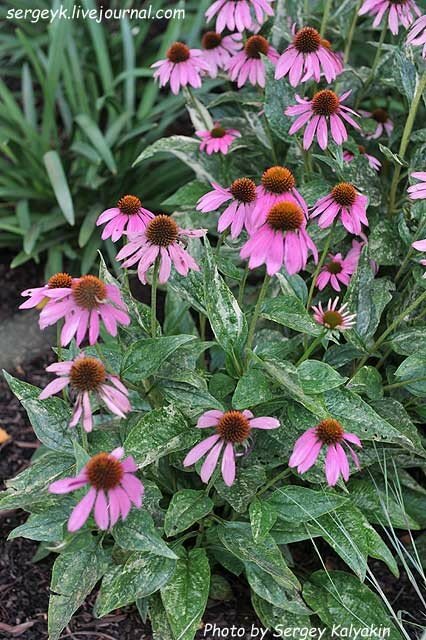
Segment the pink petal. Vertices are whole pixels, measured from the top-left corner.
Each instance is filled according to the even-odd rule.
[[[67,527],[69,532],[74,532],[81,528],[87,520],[96,498],[96,489],[92,487],[88,492],[82,499],[74,508],[68,521]]]

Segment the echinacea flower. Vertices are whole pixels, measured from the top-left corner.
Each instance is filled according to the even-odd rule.
[[[300,206],[291,201],[281,201],[272,206],[266,215],[265,222],[255,230],[241,249],[239,256],[243,259],[249,258],[249,269],[255,269],[262,264],[266,264],[267,275],[271,276],[278,272],[284,264],[288,274],[295,274],[306,267],[309,249],[314,256],[315,262],[319,259],[316,246],[306,231],[306,218]]]
[[[256,188],[257,196],[255,206],[252,212],[252,227],[256,228],[265,222],[266,216],[271,207],[279,202],[286,201],[295,203],[301,208],[307,218],[308,212],[306,202],[296,188],[296,181],[294,175],[288,168],[276,165],[269,168],[263,172],[260,185]]]
[[[410,174],[412,178],[420,180],[421,182],[411,186],[407,189],[410,199],[426,199],[426,171],[422,172],[414,172]]]
[[[268,17],[273,15],[273,10],[271,5],[274,0],[217,0],[206,10],[205,15],[208,22],[216,15],[216,29],[220,34],[226,27],[230,32],[235,30],[242,32],[246,29],[250,31],[254,31],[258,29]],[[255,17],[252,17],[253,10]]]
[[[365,136],[368,139],[376,139],[380,137],[385,133],[390,136],[393,130],[394,126],[393,122],[389,116],[388,112],[382,108],[377,108],[371,111],[360,110],[360,114],[365,117],[373,119],[377,122],[377,126],[374,132]]]
[[[104,239],[110,238],[114,242],[116,241],[126,233],[135,233],[142,232],[149,220],[153,218],[154,214],[150,211],[142,206],[140,199],[133,195],[125,195],[117,201],[117,206],[106,210],[101,213],[96,222],[97,226],[106,223],[101,237]]]
[[[344,331],[353,327],[356,314],[350,314],[347,309],[347,302],[338,308],[338,296],[333,301],[329,299],[326,309],[324,309],[321,302],[317,306],[313,306],[314,316],[315,321],[330,330]]]
[[[216,78],[220,69],[225,69],[232,55],[241,49],[243,45],[241,41],[242,37],[241,33],[236,33],[223,36],[219,33],[214,31],[210,31],[203,34],[202,41],[203,56],[204,60],[208,62],[210,68],[209,73],[210,77]]]
[[[70,477],[55,481],[49,487],[49,493],[64,494],[72,492],[88,485],[90,489],[74,508],[69,518],[67,527],[69,532],[75,532],[85,524],[93,507],[95,521],[100,530],[106,530],[116,524],[120,516],[123,522],[127,517],[132,505],[138,508],[142,506],[144,490],[143,484],[136,476],[137,467],[132,455],[121,461],[124,455],[124,450],[121,446],[109,453],[103,452],[97,454],[90,459],[76,477]]]
[[[90,395],[95,394],[107,407],[114,414],[124,419],[131,408],[128,398],[128,391],[117,376],[107,373],[104,364],[98,358],[86,356],[83,351],[74,360],[55,363],[48,366],[45,371],[56,373],[58,377],[47,385],[40,395],[39,399],[45,399],[60,391],[69,385],[76,396],[71,420],[69,426],[74,428],[81,418],[85,432],[92,432],[93,422]]]
[[[377,27],[381,22],[383,17],[387,14],[388,24],[390,30],[393,35],[398,35],[399,25],[403,25],[407,29],[415,18],[413,14],[420,16],[421,12],[414,0],[364,0],[364,1],[359,11],[359,15],[364,15],[368,13],[375,16],[372,26]]]
[[[270,61],[275,64],[279,56],[278,52],[274,49],[264,37],[259,35],[254,35],[249,37],[244,46],[243,50],[235,54],[228,62],[226,68],[232,81],[236,81],[238,88],[242,87],[248,80],[254,86],[258,85],[265,88],[266,76],[265,65],[261,54],[267,56]]]
[[[199,199],[197,204],[196,209],[204,213],[214,211],[230,200],[232,201],[225,209],[219,218],[218,223],[218,230],[221,234],[227,228],[231,227],[231,238],[235,238],[239,236],[244,226],[249,232],[252,213],[256,199],[256,184],[250,179],[245,177],[234,180],[229,188],[224,188],[216,183],[212,183],[213,189]]]
[[[422,240],[416,241],[412,243],[412,247],[418,251],[425,252],[426,252],[426,238]],[[419,263],[426,267],[426,259],[423,259],[419,261],[421,262]],[[426,271],[423,277],[426,278]]]
[[[346,432],[340,422],[333,418],[326,418],[317,425],[309,429],[296,440],[292,454],[289,461],[289,467],[297,467],[298,473],[303,474],[315,464],[322,448],[326,447],[325,468],[326,478],[329,486],[335,486],[340,476],[348,482],[350,470],[346,452],[342,444],[348,449],[356,468],[360,469],[358,457],[350,445],[351,444],[362,447],[359,437],[352,433]]]
[[[41,287],[38,287],[25,290],[20,294],[24,297],[28,297],[29,298],[18,307],[21,309],[27,309],[36,307],[42,309],[49,300],[67,294],[72,285],[73,279],[68,273],[57,273],[50,278],[46,284]]]
[[[214,127],[209,131],[196,131],[196,135],[202,140],[200,144],[200,150],[206,152],[208,156],[214,153],[221,153],[225,155],[227,154],[232,143],[235,139],[241,136],[241,133],[235,129],[227,129],[221,126],[220,123],[215,123]]]
[[[328,259],[323,266],[320,273],[317,278],[316,285],[321,292],[329,283],[335,291],[341,292],[341,283],[345,286],[349,284],[352,274],[356,271],[361,251],[361,246],[357,246],[349,251],[345,259],[341,253],[334,254],[329,254]]]
[[[138,277],[142,283],[146,285],[146,274],[150,267],[158,260],[159,267],[158,278],[161,284],[166,282],[170,275],[172,262],[178,274],[186,276],[190,270],[199,271],[199,267],[195,261],[182,245],[182,241],[186,238],[194,238],[203,236],[207,231],[203,229],[197,230],[181,229],[173,218],[167,215],[161,214],[154,217],[148,224],[144,232],[130,237],[128,244],[124,246],[116,256],[117,261],[124,260],[123,267],[127,268],[137,263]]]
[[[305,125],[307,125],[304,132],[303,145],[305,151],[311,147],[315,135],[321,149],[326,150],[328,142],[328,128],[330,127],[332,137],[336,144],[340,145],[347,140],[348,136],[345,126],[344,121],[357,129],[361,128],[350,115],[359,116],[356,112],[342,104],[352,91],[347,91],[340,97],[328,88],[317,92],[311,100],[304,99],[296,95],[297,105],[288,106],[285,110],[285,114],[289,116],[298,116],[289,129],[290,136],[295,133]]]
[[[204,59],[202,50],[196,49],[191,49],[181,42],[176,42],[171,45],[166,54],[166,59],[155,62],[151,67],[156,68],[154,74],[154,78],[159,80],[160,87],[165,86],[169,81],[172,93],[177,95],[181,87],[189,85],[195,88],[201,88],[201,73],[204,72],[208,73],[210,69],[208,62]]]
[[[407,45],[416,46],[423,46],[422,57],[426,59],[426,15],[422,15],[413,23],[408,34],[406,42]]]
[[[112,284],[107,284],[95,276],[91,275],[85,275],[78,278],[73,278],[71,287],[61,291],[60,295],[54,300],[50,300],[40,313],[40,328],[43,329],[55,323],[62,318],[66,319],[61,331],[61,346],[67,346],[75,335],[78,347],[88,333],[90,345],[95,344],[99,337],[100,323],[102,321],[107,332],[113,336],[117,336],[117,324],[129,326],[130,318],[118,287]]]
[[[317,30],[311,27],[302,27],[294,36],[293,42],[281,55],[277,63],[275,73],[275,78],[280,79],[289,73],[289,82],[293,87],[312,78],[319,83],[322,72],[329,84],[342,72],[343,68],[342,62],[337,55],[333,53],[322,38]]]
[[[358,145],[358,150],[360,154],[364,156],[367,160],[370,167],[375,171],[379,171],[381,167],[381,162],[375,157],[367,153],[365,147],[361,145]],[[348,150],[343,151],[343,157],[344,161],[349,163],[355,158],[355,154]]]
[[[276,429],[281,425],[277,419],[270,417],[259,417],[255,418],[252,412],[248,410],[240,411],[232,410],[224,412],[217,410],[209,410],[201,415],[197,423],[197,428],[215,428],[216,433],[203,440],[189,451],[182,464],[186,467],[192,465],[208,452],[201,469],[201,478],[203,482],[207,483],[211,477],[218,462],[219,457],[223,449],[221,469],[223,479],[226,485],[230,486],[234,483],[236,472],[235,455],[239,456],[238,446],[246,446],[252,429]]]
[[[366,211],[368,204],[368,198],[358,192],[354,186],[350,183],[343,182],[335,185],[329,194],[319,199],[312,208],[311,217],[319,216],[318,224],[320,228],[326,228],[332,225],[335,219],[339,216],[342,223],[349,233],[356,235],[360,235],[362,228],[362,224],[368,227],[368,220],[366,215]]]

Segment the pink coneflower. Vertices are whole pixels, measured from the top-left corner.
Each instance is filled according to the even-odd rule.
[[[353,327],[356,314],[350,314],[347,310],[347,303],[344,304],[337,308],[338,302],[338,297],[336,297],[333,302],[330,298],[326,309],[323,309],[321,301],[317,306],[313,306],[312,308],[314,312],[314,319],[320,324],[331,330],[343,331]]]
[[[422,252],[426,252],[426,238],[422,240],[413,242],[412,247],[417,250]],[[419,261],[421,262],[419,263],[426,267],[426,259],[423,259]],[[426,278],[426,271],[423,277]]]
[[[241,136],[241,133],[235,129],[227,129],[223,127],[218,123],[215,123],[214,127],[209,131],[196,131],[196,135],[202,139],[200,146],[200,150],[205,152],[209,155],[217,153],[227,154],[232,143],[235,139]]]
[[[407,190],[410,195],[410,199],[426,199],[426,171],[424,172],[415,172],[411,173],[411,177],[422,181],[418,183],[409,187]]]
[[[348,113],[358,116],[357,112],[342,104],[352,91],[347,91],[340,97],[333,91],[326,89],[317,92],[311,100],[302,99],[299,95],[295,95],[298,105],[289,106],[285,110],[285,114],[291,116],[298,116],[289,129],[290,136],[306,125],[303,141],[303,146],[306,151],[312,144],[315,134],[319,145],[324,150],[328,145],[328,127],[330,127],[333,140],[339,145],[346,141],[348,136],[343,119],[357,129],[361,128]]]
[[[116,207],[110,208],[102,212],[96,222],[97,226],[107,223],[102,233],[102,239],[106,239],[110,237],[113,242],[117,241],[124,233],[140,233],[145,229],[146,225],[154,216],[152,212],[143,207],[139,198],[132,195],[126,195],[119,199]]]
[[[87,275],[73,279],[71,287],[67,289],[55,300],[51,300],[43,309],[40,315],[40,328],[43,329],[55,323],[63,317],[65,321],[61,333],[61,344],[66,347],[75,335],[78,347],[88,332],[89,342],[92,346],[99,339],[100,320],[104,324],[106,331],[113,336],[117,336],[117,324],[128,325],[131,321],[117,285],[107,284],[93,275]]]
[[[365,136],[368,139],[376,139],[380,137],[385,133],[390,136],[393,130],[394,126],[393,122],[390,118],[388,113],[385,109],[381,108],[377,108],[370,112],[364,110],[360,110],[360,114],[364,117],[374,119],[377,123],[377,127],[373,133]]]
[[[268,16],[272,16],[274,12],[271,5],[274,0],[216,0],[208,9],[205,14],[208,22],[217,14],[216,23],[216,31],[221,32],[226,28],[230,31],[238,30],[240,33],[246,29],[250,31],[255,31],[261,26]],[[255,18],[252,17],[252,11],[254,12]]]
[[[309,429],[296,440],[293,451],[289,461],[289,467],[297,467],[298,473],[303,474],[315,464],[323,446],[326,446],[325,473],[329,486],[334,486],[341,475],[346,482],[349,478],[349,465],[346,452],[342,445],[346,446],[356,466],[360,470],[359,458],[348,442],[362,448],[361,440],[354,434],[346,432],[340,422],[333,418],[323,419],[318,425]]]
[[[241,33],[236,33],[223,36],[219,33],[213,31],[209,31],[203,35],[202,40],[203,58],[209,65],[210,69],[209,74],[211,78],[216,78],[220,69],[225,69],[229,61],[234,54],[242,48],[242,37]]]
[[[362,246],[358,246],[349,251],[345,259],[341,253],[334,254],[329,254],[328,258],[321,270],[316,281],[316,285],[319,290],[323,290],[329,283],[335,291],[341,292],[341,283],[345,286],[349,284],[352,274],[356,271]]]
[[[269,60],[275,64],[279,56],[278,52],[274,49],[264,37],[259,35],[252,35],[246,42],[243,50],[235,54],[230,60],[227,65],[227,70],[232,81],[237,81],[238,88],[242,87],[248,80],[254,86],[258,85],[265,88],[266,76],[265,64],[260,54],[267,56]]]
[[[125,450],[120,446],[110,453],[102,452],[97,454],[91,458],[76,477],[69,477],[53,482],[49,487],[50,492],[56,494],[68,494],[89,484],[89,490],[86,494],[74,508],[68,521],[68,532],[74,532],[81,528],[87,520],[93,507],[95,521],[100,530],[105,530],[114,526],[120,517],[124,521],[127,517],[133,503],[134,507],[141,508],[144,491],[143,483],[136,477],[137,466],[132,456],[128,456],[121,462]]]
[[[193,258],[184,248],[180,242],[186,238],[192,238],[204,236],[207,230],[202,229],[196,230],[181,229],[169,215],[160,214],[149,222],[144,232],[131,237],[128,244],[124,246],[116,256],[117,260],[124,260],[123,267],[127,268],[138,262],[138,277],[142,283],[146,285],[146,272],[159,259],[159,283],[165,283],[170,275],[172,263],[179,274],[186,276],[191,269],[199,272],[199,267]]]
[[[267,214],[271,207],[280,202],[285,201],[292,202],[300,206],[307,218],[308,212],[306,202],[296,188],[296,181],[294,175],[288,168],[276,165],[269,168],[263,172],[260,185],[256,188],[257,196],[255,206],[251,214],[251,218],[252,228],[256,228],[265,222]]]
[[[208,62],[204,59],[202,51],[198,49],[191,49],[181,42],[176,42],[171,45],[166,54],[166,59],[155,62],[151,67],[157,68],[154,73],[154,78],[159,80],[160,87],[165,86],[169,81],[172,93],[177,95],[181,87],[188,85],[197,88],[201,88],[201,73],[204,72],[208,73],[210,69]]]
[[[358,150],[361,155],[364,155],[367,160],[370,167],[374,170],[378,172],[381,167],[381,163],[378,159],[371,155],[367,153],[365,147],[361,145],[358,145]],[[349,163],[355,158],[355,154],[348,150],[343,151],[343,157],[344,161]]]
[[[95,394],[107,407],[114,414],[124,418],[131,408],[128,398],[128,392],[117,376],[108,374],[102,362],[97,358],[87,356],[82,352],[74,360],[55,363],[47,367],[46,371],[55,373],[59,376],[47,385],[40,395],[40,399],[44,399],[60,391],[69,385],[76,396],[72,418],[69,427],[75,427],[81,418],[84,429],[87,433],[92,431],[93,426],[92,411],[90,401],[90,393]]]
[[[344,227],[351,233],[355,235],[360,235],[362,228],[362,224],[368,227],[368,220],[366,215],[366,211],[368,204],[368,198],[360,194],[351,183],[342,182],[337,184],[329,194],[319,199],[315,204],[311,213],[311,217],[320,216],[318,222],[320,228],[326,228],[332,225],[336,217],[340,216],[340,219]]]
[[[224,188],[216,183],[211,183],[214,189],[203,196],[199,199],[196,208],[204,213],[214,211],[230,200],[232,201],[225,209],[219,218],[218,223],[218,231],[221,233],[226,229],[230,227],[231,231],[231,238],[235,238],[239,236],[244,226],[249,232],[251,229],[251,219],[256,199],[256,185],[251,179],[243,177],[235,180],[229,188]]]
[[[423,46],[422,57],[426,59],[426,15],[422,15],[416,20],[411,27],[407,37],[406,44],[414,46]]]
[[[59,298],[62,296],[67,294],[72,285],[73,279],[69,274],[63,273],[57,273],[49,279],[47,283],[41,287],[38,287],[25,290],[20,294],[24,297],[29,297],[26,301],[19,306],[20,309],[27,309],[36,307],[41,309],[52,299]]]
[[[390,30],[393,35],[397,35],[400,23],[407,29],[415,18],[413,14],[420,16],[421,11],[413,0],[365,0],[359,11],[359,16],[368,13],[376,16],[373,22],[373,26],[376,27],[380,24],[384,15],[388,13],[388,25]]]
[[[203,440],[189,451],[183,462],[185,467],[192,465],[208,452],[209,452],[201,468],[201,478],[206,484],[212,476],[222,450],[224,447],[221,466],[222,477],[226,485],[230,486],[234,483],[236,471],[235,456],[239,456],[238,445],[245,447],[252,429],[276,429],[281,425],[277,419],[270,417],[254,417],[252,412],[248,410],[240,411],[232,410],[224,412],[217,410],[209,410],[201,415],[197,423],[197,428],[215,428],[216,433]]]
[[[290,83],[293,87],[297,86],[300,82],[304,82],[313,77],[317,83],[319,81],[323,72],[327,81],[329,84],[342,72],[343,66],[341,61],[336,54],[331,51],[330,47],[325,45],[325,41],[321,37],[318,31],[311,27],[304,27],[294,34],[293,42],[281,55],[277,63],[275,73],[275,78],[279,79],[288,74]]]
[[[249,258],[249,268],[253,269],[265,263],[267,272],[271,276],[278,272],[284,264],[289,275],[299,272],[306,267],[309,249],[314,256],[315,262],[319,258],[316,247],[306,230],[306,218],[300,206],[293,202],[283,201],[272,206],[267,213],[265,221],[260,227],[255,230],[249,239],[243,246],[239,255],[243,259]]]

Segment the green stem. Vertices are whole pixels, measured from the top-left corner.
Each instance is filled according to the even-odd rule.
[[[264,279],[256,304],[251,321],[249,328],[245,351],[248,356],[251,349],[252,345],[257,322],[260,315],[261,310],[262,306],[266,293],[270,281],[270,277],[266,272]]]
[[[322,20],[320,29],[320,33],[321,37],[325,37],[324,36],[329,18],[332,2],[332,0],[325,0],[325,2]]]
[[[321,342],[324,337],[326,332],[322,332],[319,336],[312,341],[296,364],[296,366],[298,366],[307,359],[316,348]]]
[[[188,98],[193,107],[196,111],[200,119],[208,132],[211,128],[211,125],[207,121],[202,111],[200,111],[198,103],[189,85],[184,88],[184,95],[188,103]]]
[[[82,446],[85,451],[88,452],[88,439],[86,431],[85,431],[83,426],[81,426],[81,432]]]
[[[58,362],[62,362],[62,353],[61,338],[62,322],[60,319],[57,323],[56,332],[57,330],[57,354]]]
[[[355,110],[360,106],[361,101],[372,82],[375,76],[376,72],[380,59],[383,45],[386,35],[388,29],[388,25],[387,14],[383,19],[383,27],[381,33],[372,67],[371,68],[370,73],[364,85],[363,89],[359,93],[355,105]]]
[[[426,381],[426,377],[424,376],[420,376],[414,378],[383,386],[383,390],[390,390],[406,386],[417,382]]]
[[[261,496],[262,495],[272,486],[281,479],[286,477],[291,474],[291,469],[287,468],[275,476],[263,487],[256,493],[257,497]]]
[[[326,240],[321,256],[312,278],[306,307],[309,312],[312,300],[317,279],[322,267],[323,266],[329,250],[334,230],[336,223],[336,219],[335,219]]]
[[[403,160],[407,149],[420,101],[426,86],[426,72],[424,72],[419,81],[412,101],[410,107],[404,129],[402,136],[398,155]],[[396,194],[402,166],[398,164],[395,169],[391,185],[389,200],[389,215],[394,214]]]
[[[243,276],[240,282],[239,288],[238,299],[238,303],[240,307],[242,307],[244,296],[245,287],[249,271],[248,263],[247,261],[245,268]]]
[[[375,342],[367,355],[362,358],[357,367],[354,373],[351,377],[351,380],[361,367],[362,368],[369,358],[371,354],[375,352],[400,323],[402,321],[408,316],[424,301],[426,301],[426,290],[420,296],[416,298],[412,304],[400,314],[396,318],[391,324],[381,335]]]
[[[222,232],[219,237],[215,249],[216,256],[219,256],[220,251],[222,244],[223,246],[224,241],[228,234],[228,229],[224,229],[226,230]]]
[[[156,306],[157,304],[157,287],[158,283],[159,261],[158,256],[155,261],[154,268],[152,283],[151,288],[151,335],[154,339],[156,337],[157,329]]]
[[[346,44],[344,52],[344,58],[343,62],[345,66],[348,61],[352,43],[358,18],[358,12],[361,6],[362,0],[358,0],[355,9],[352,20],[346,40]]]

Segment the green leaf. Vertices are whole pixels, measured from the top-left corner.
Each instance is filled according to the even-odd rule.
[[[95,585],[105,572],[107,568],[107,557],[104,551],[96,544],[95,540],[89,538],[87,545],[82,548],[67,551],[59,555],[53,567],[51,585],[52,594],[49,601],[48,624],[49,640],[58,640],[62,631],[67,625],[73,615],[93,589]]]
[[[207,183],[194,180],[180,187],[176,192],[161,203],[163,207],[174,211],[177,209],[188,210],[193,210],[199,198],[206,194],[210,190],[210,186]]]
[[[175,572],[169,581],[161,590],[161,597],[173,635],[176,640],[193,640],[198,629],[206,606],[210,587],[210,568],[208,559],[204,549],[193,549],[177,561]]]
[[[241,410],[261,404],[274,398],[273,386],[269,377],[260,369],[253,367],[246,372],[238,381],[232,400],[232,406],[236,409]]]
[[[316,360],[306,360],[298,366],[297,371],[302,389],[307,394],[315,395],[342,385],[344,384],[347,378],[342,376],[326,363]]]
[[[316,336],[320,335],[322,331],[322,327],[312,319],[311,315],[308,314],[301,300],[295,296],[283,295],[266,300],[262,308],[262,316],[272,321],[292,329],[298,332]]]
[[[255,592],[252,592],[252,601],[253,607],[257,615],[264,626],[269,629],[276,629],[275,637],[281,637],[276,634],[282,634],[288,629],[292,630],[296,628],[301,629],[303,628],[310,629],[310,619],[308,614],[294,613],[285,609],[273,605],[257,595]]]
[[[391,335],[389,341],[394,351],[398,354],[407,356],[418,353],[420,351],[425,349],[426,341],[426,326],[418,326],[401,330]]]
[[[393,527],[404,529],[413,529],[417,530],[421,528],[419,524],[410,516],[406,512],[403,504],[396,500],[390,491],[385,487],[384,483],[380,482],[376,479],[374,483],[370,480],[358,479],[352,479],[348,486],[351,496],[352,503],[358,507],[367,517],[370,523],[388,526],[390,522]]]
[[[61,541],[63,537],[63,526],[69,516],[69,506],[67,502],[63,502],[63,504],[52,506],[38,513],[34,513],[30,515],[25,523],[15,528],[9,534],[8,541],[19,537],[27,538],[33,540],[47,542],[54,542]]]
[[[234,483],[229,487],[225,484],[222,478],[218,478],[214,485],[220,496],[226,500],[232,507],[236,511],[240,513],[245,513],[251,500],[260,486],[264,484],[266,480],[266,476],[263,467],[254,464],[249,467],[240,468],[237,473]]]
[[[66,178],[59,155],[56,151],[49,151],[43,156],[44,164],[56,198],[65,218],[69,224],[74,225],[75,219],[73,202]]]
[[[93,146],[101,157],[112,174],[116,175],[117,171],[116,163],[104,136],[94,121],[86,114],[81,114],[76,117],[76,121],[89,139]]]
[[[401,167],[408,166],[408,165],[398,154],[394,153],[386,146],[380,143],[379,144],[379,148],[387,160],[388,160],[395,165],[397,165]]]
[[[350,390],[361,395],[365,395],[372,400],[378,399],[383,396],[382,378],[379,372],[375,367],[369,366],[363,366],[350,381],[347,386]]]
[[[380,219],[372,228],[369,238],[369,252],[371,259],[375,260],[380,265],[397,265],[401,263],[400,256],[403,250],[402,242],[399,236],[397,222],[392,219]]]
[[[153,636],[153,640],[175,640],[173,636],[171,628],[168,621],[165,609],[162,602],[160,593],[158,592],[150,596],[149,601],[149,616],[152,628]]]
[[[329,628],[333,628],[333,625],[338,625],[340,629],[352,626],[356,629],[373,626],[384,627],[389,627],[390,631],[389,640],[401,640],[402,636],[393,623],[389,615],[385,609],[380,598],[351,574],[339,571],[317,571],[311,575],[309,581],[304,585],[303,596],[309,605]]]
[[[414,395],[421,397],[426,397],[426,351],[420,351],[409,356],[400,364],[394,374],[399,383],[405,382],[404,387]],[[415,379],[415,381],[410,383],[409,381]]]
[[[101,617],[116,609],[127,605],[138,599],[146,597],[157,591],[167,583],[175,569],[176,561],[169,558],[159,556],[146,552],[135,552],[130,555],[125,564],[113,567],[104,576],[95,606],[95,615]]]
[[[189,448],[196,440],[198,436],[196,429],[189,427],[182,413],[170,404],[169,406],[154,410],[145,415],[131,430],[124,444],[127,455],[133,455],[139,468],[145,467],[165,455],[171,452]]]
[[[121,521],[115,525],[112,530],[112,534],[117,544],[124,549],[134,551],[146,551],[159,556],[176,559],[176,554],[169,548],[156,531],[152,517],[143,507],[142,509],[133,509],[125,521]]]
[[[251,503],[249,509],[250,521],[254,542],[261,542],[269,532],[273,526],[277,518],[277,514],[270,504],[257,498],[255,498]]]
[[[75,435],[68,425],[71,417],[71,412],[68,405],[61,399],[57,397],[51,397],[41,401],[39,397],[41,390],[34,386],[20,380],[3,371],[4,376],[10,388],[25,409],[35,433],[38,439],[49,448],[56,451],[73,454],[73,441]]]
[[[304,487],[298,486],[287,486],[278,489],[268,498],[266,502],[276,513],[278,517],[286,521],[299,523],[308,521],[317,518],[342,506],[348,499],[331,491],[318,491]]]
[[[144,339],[133,343],[125,353],[122,364],[121,371],[121,376],[134,384],[140,383],[142,379],[146,378],[155,373],[163,365],[165,360],[169,357],[181,346],[195,339],[193,335],[178,335],[176,336],[170,336]]]
[[[291,138],[288,133],[293,120],[284,114],[284,111],[287,106],[295,103],[295,91],[290,85],[287,79],[276,80],[274,77],[274,66],[266,59],[267,79],[265,89],[265,96],[264,109],[266,118],[273,133],[283,141],[288,142]]]
[[[164,530],[167,537],[171,537],[187,529],[199,520],[203,518],[212,511],[214,504],[212,500],[201,490],[184,489],[177,492],[173,495],[166,513],[164,525]]]

